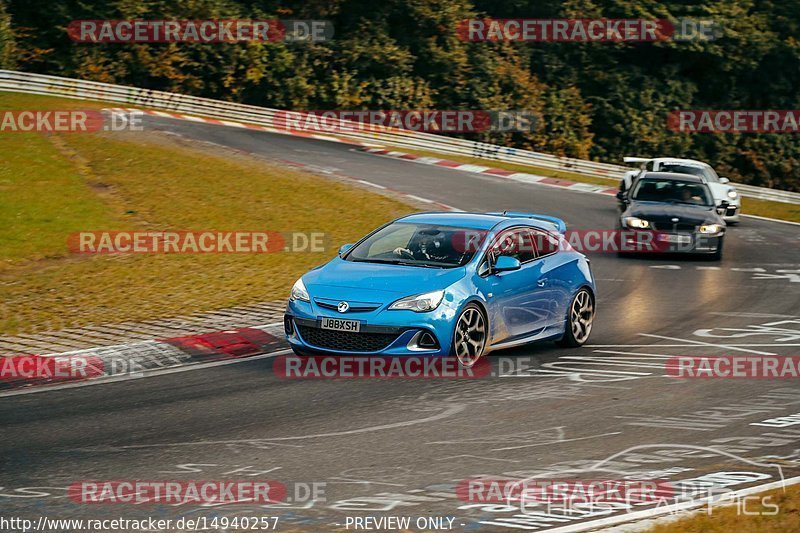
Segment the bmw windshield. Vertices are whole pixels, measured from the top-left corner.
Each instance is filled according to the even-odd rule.
[[[712,204],[710,192],[704,184],[698,183],[672,180],[644,179],[638,182],[634,190],[632,198],[638,201],[647,201],[685,204],[703,206],[711,206]]]
[[[486,232],[467,228],[426,224],[395,222],[380,229],[352,248],[344,257],[346,261],[391,264],[437,268],[451,268],[465,265],[472,259]]]
[[[692,165],[675,163],[662,163],[659,168],[659,171],[664,172],[686,174],[697,176],[703,178],[707,181],[712,182],[718,182],[719,179],[715,171],[709,167]]]

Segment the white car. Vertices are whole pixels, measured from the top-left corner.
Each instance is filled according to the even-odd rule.
[[[646,172],[652,171],[687,174],[698,176],[709,186],[718,207],[723,200],[729,204],[722,218],[728,223],[736,223],[740,221],[741,199],[739,194],[728,178],[718,176],[712,167],[706,163],[690,159],[668,158],[656,158],[624,157],[624,163],[640,163],[640,169],[626,172],[621,183],[620,189],[624,191],[628,190],[636,179]]]

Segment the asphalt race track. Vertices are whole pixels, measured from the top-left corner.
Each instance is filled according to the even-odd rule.
[[[348,517],[412,517],[411,531],[418,517],[450,517],[455,530],[561,529],[624,511],[603,509],[582,515],[507,505],[462,501],[455,497],[453,484],[472,478],[664,479],[689,485],[706,480],[734,490],[800,475],[800,426],[763,421],[800,413],[800,389],[797,379],[679,379],[666,376],[665,360],[676,355],[798,355],[800,351],[800,226],[746,218],[728,233],[722,262],[670,257],[624,258],[602,253],[590,255],[598,286],[597,313],[590,345],[570,351],[548,343],[493,354],[496,376],[470,380],[281,380],[271,373],[272,357],[110,384],[5,397],[0,402],[0,455],[4,476],[0,502],[9,515],[61,518],[220,516],[279,516],[278,529],[329,530],[347,525]],[[616,200],[599,195],[577,193],[370,155],[348,145],[149,117],[145,124],[193,138],[349,176],[470,211],[521,210],[561,216],[572,229],[613,229]],[[288,489],[287,503],[266,508],[257,506],[77,505],[66,496],[66,487],[78,480],[139,479],[247,479],[254,476],[281,481]],[[316,483],[317,498],[306,493]]]

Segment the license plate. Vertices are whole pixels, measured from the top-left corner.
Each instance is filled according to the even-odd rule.
[[[361,322],[357,320],[351,320],[323,317],[321,323],[321,328],[324,329],[341,331],[352,332],[359,332],[360,328]]]
[[[670,243],[687,244],[692,243],[692,237],[688,235],[664,234],[660,234],[659,238],[661,241]]]

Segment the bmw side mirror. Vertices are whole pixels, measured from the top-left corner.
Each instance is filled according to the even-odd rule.
[[[719,180],[720,183],[725,184],[730,182],[730,179],[726,177],[720,177]]]
[[[339,248],[338,253],[339,256],[343,255],[346,252],[354,246],[353,244],[344,244]]]
[[[510,256],[501,256],[496,259],[493,269],[495,273],[511,271],[517,270],[521,268],[521,264],[518,259]]]
[[[619,201],[623,202],[627,202],[627,199],[624,192],[623,191],[619,191],[616,193],[616,197]]]

